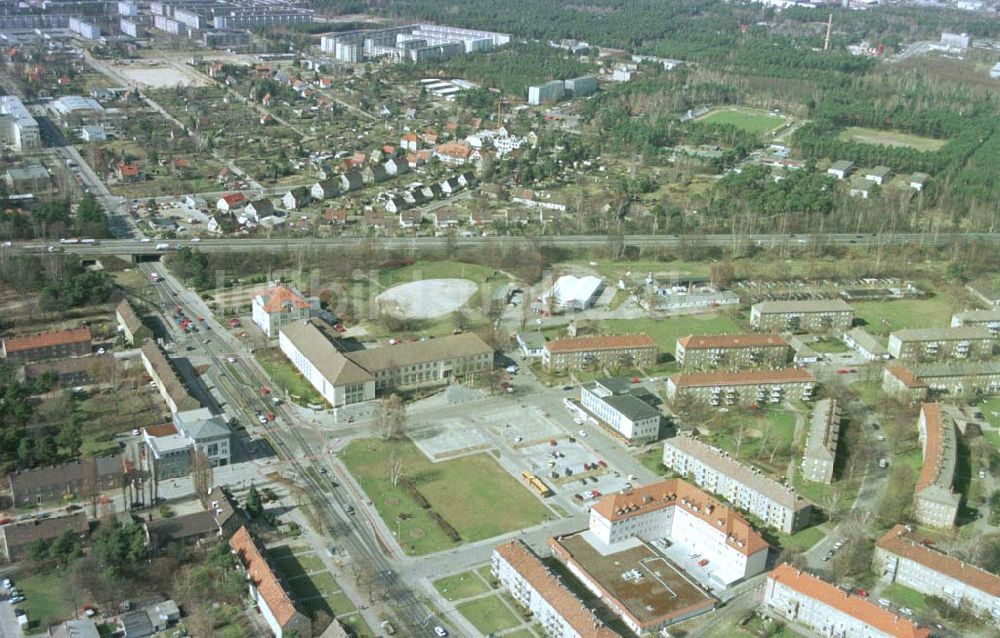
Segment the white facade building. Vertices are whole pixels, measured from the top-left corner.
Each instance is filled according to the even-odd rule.
[[[0,98],[0,133],[4,134],[4,139],[13,146],[16,151],[22,151],[27,149],[36,148],[41,145],[41,141],[38,124],[17,96],[6,95]]]
[[[589,385],[581,387],[580,402],[584,409],[598,419],[600,423],[612,429],[628,444],[642,444],[654,441],[658,438],[661,415],[656,408],[632,393],[630,380],[606,378],[597,380]]]
[[[316,316],[321,308],[318,298],[307,298],[299,292],[287,286],[278,285],[259,292],[252,299],[252,317],[255,324],[270,338],[277,337],[279,329],[284,325]]]
[[[743,464],[733,459],[726,453],[688,435],[679,435],[664,442],[663,464],[712,493],[718,495],[742,510],[751,513],[767,525],[792,533],[806,526],[811,518],[811,503],[777,481],[766,477],[757,469]]]

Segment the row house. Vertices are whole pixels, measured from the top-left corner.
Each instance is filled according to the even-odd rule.
[[[7,360],[22,363],[58,358],[77,357],[92,354],[92,336],[89,327],[83,326],[75,329],[52,331],[22,336],[10,337],[3,339],[0,349]]]

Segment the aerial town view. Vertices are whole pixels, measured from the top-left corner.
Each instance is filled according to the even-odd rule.
[[[0,632],[0,638],[794,638],[1000,638],[1000,0],[0,0]]]

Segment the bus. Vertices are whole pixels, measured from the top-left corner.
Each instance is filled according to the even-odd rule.
[[[543,497],[548,497],[553,495],[553,491],[539,478],[529,471],[526,470],[522,472],[522,476],[529,485]]]

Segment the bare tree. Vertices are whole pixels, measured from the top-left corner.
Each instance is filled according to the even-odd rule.
[[[404,401],[397,394],[392,394],[381,402],[379,408],[377,421],[381,436],[387,440],[397,440],[405,438],[406,434],[406,409]]]
[[[98,466],[96,458],[87,458],[83,460],[83,472],[81,488],[81,497],[90,501],[92,510],[91,516],[96,519],[97,513],[98,498],[100,493],[99,485]]]
[[[402,456],[394,449],[390,451],[387,461],[388,467],[388,474],[391,485],[395,488],[403,477],[404,471]]]
[[[213,475],[213,469],[210,461],[206,455],[201,450],[196,450],[192,457],[191,466],[191,470],[194,492],[200,499],[204,500],[208,494],[208,490],[212,487],[214,482]]]

